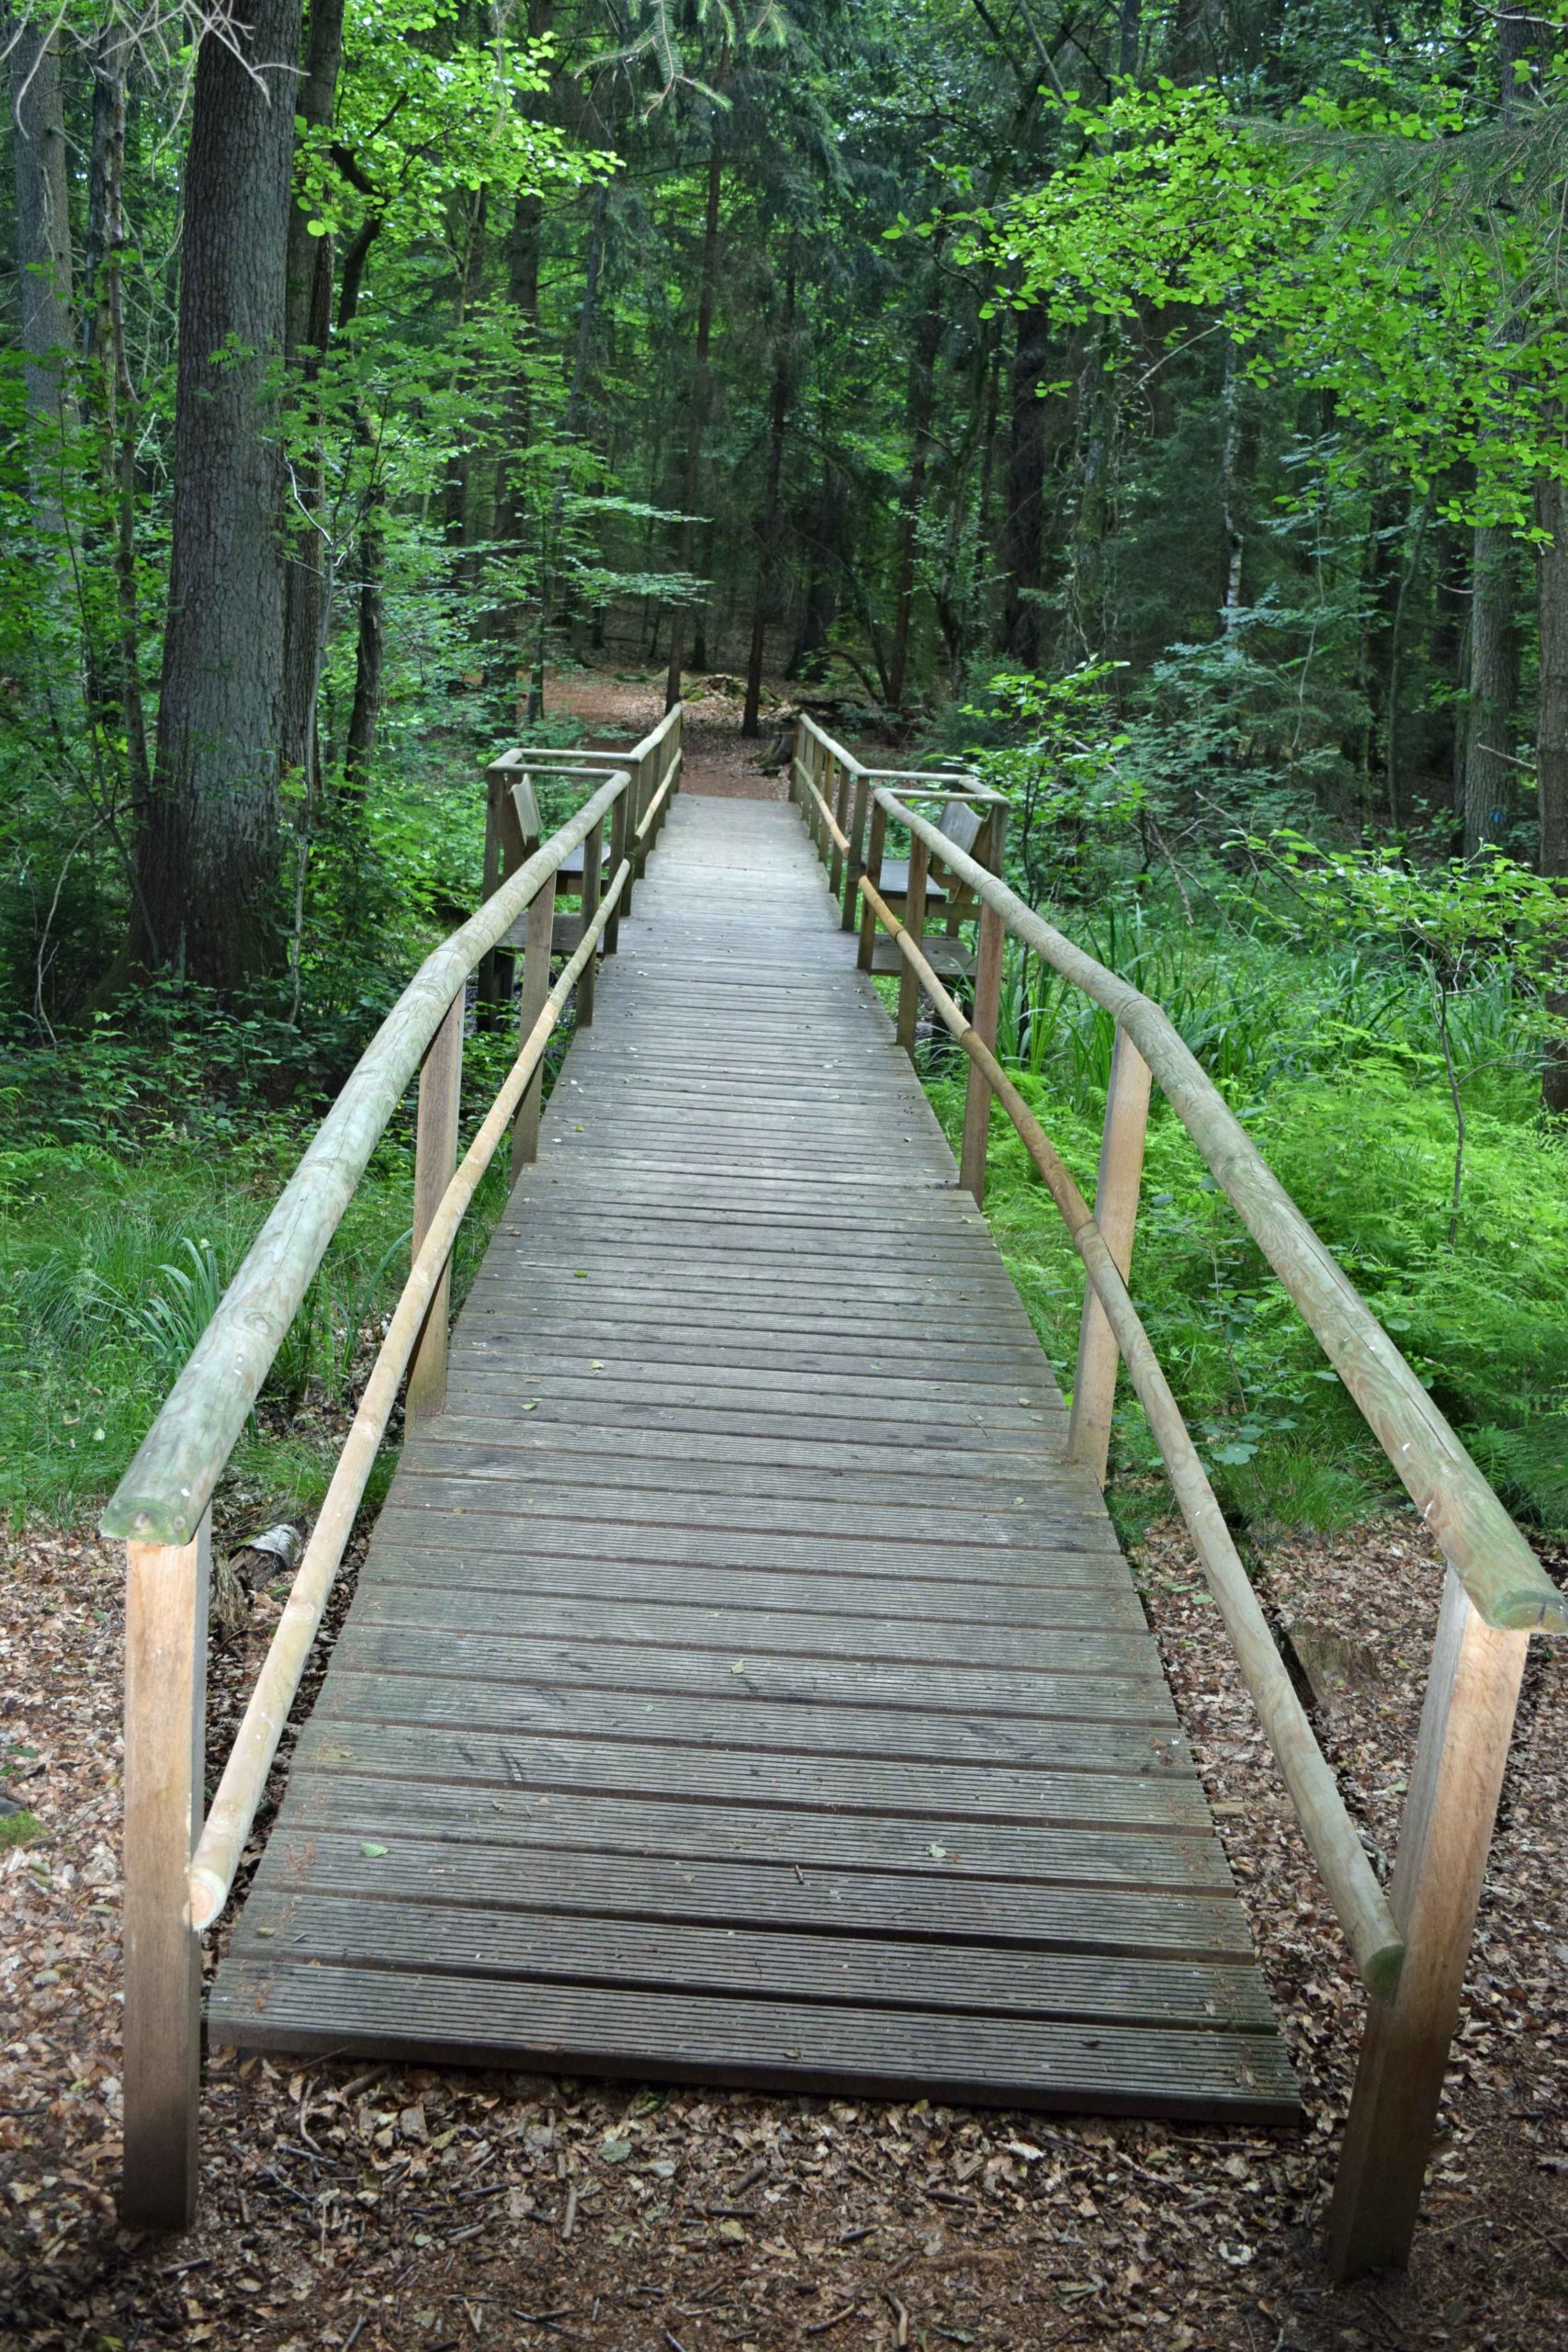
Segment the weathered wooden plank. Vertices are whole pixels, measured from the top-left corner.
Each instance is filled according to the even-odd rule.
[[[279,1960],[233,1961],[209,2012],[214,2036],[244,2048],[386,2052],[411,2060],[466,2060],[577,2073],[720,2082],[779,2090],[854,2085],[863,2093],[905,2098],[935,2094],[968,2103],[1280,2122],[1296,2114],[1295,2089],[1272,2037],[1099,2024],[1086,2028],[1010,2018],[1000,2023],[921,2012],[887,2014],[833,2006],[477,1981],[428,1972],[344,1969]]]
[[[1167,1771],[1055,1770],[950,1758],[934,1766],[906,1758],[804,1754],[793,1749],[562,1736],[523,1730],[496,1731],[468,1718],[404,1721],[396,1702],[403,1678],[372,1678],[313,1717],[305,1755],[312,1766],[390,1770],[420,1778],[536,1790],[635,1794],[651,1786],[676,1799],[970,1823],[1021,1821],[1053,1826],[1202,1834],[1209,1821],[1202,1793],[1180,1758]],[[482,1702],[468,1712],[482,1719]]]
[[[400,1476],[404,1506],[460,1515],[470,1508],[494,1513],[582,1515],[617,1524],[672,1523],[761,1533],[800,1532],[821,1532],[858,1541],[897,1540],[908,1532],[912,1511],[908,1497],[866,1504],[801,1479],[792,1486],[789,1473],[757,1474],[758,1481],[775,1492],[693,1492],[689,1487],[619,1482],[607,1493],[589,1476],[533,1479],[498,1465],[493,1475],[481,1462],[470,1460],[460,1478],[442,1477],[412,1464]],[[1005,1488],[993,1507],[964,1508],[961,1497],[951,1507],[922,1497],[919,1511],[925,1532],[949,1544],[999,1548],[1029,1544],[1033,1521],[1043,1511],[1056,1530],[1076,1535],[1093,1527],[1092,1515],[1076,1507],[1070,1496],[1040,1481],[1031,1489],[1022,1484],[1017,1508]],[[660,1498],[679,1495],[678,1505]]]
[[[609,1690],[582,1684],[520,1688],[492,1678],[442,1678],[423,1662],[418,1646],[405,1639],[399,1657],[362,1666],[358,1650],[345,1653],[316,1711],[321,1718],[479,1729],[765,1751],[1017,1766],[1032,1770],[1186,1774],[1190,1761],[1184,1742],[1168,1728],[1045,1718],[1027,1724],[941,1711],[855,1705],[815,1707],[742,1695],[743,1677],[716,1695]]]
[[[394,1758],[414,1753],[414,1745],[391,1733],[363,1736],[360,1746],[375,1752],[357,1765],[315,1755],[317,1742],[334,1745],[330,1730],[307,1724],[291,1774],[291,1805],[309,1806],[310,1787],[330,1782],[353,1783],[355,1814],[378,1843],[409,1827],[423,1835],[455,1823],[487,1840],[523,1828],[527,1843],[565,1849],[778,1861],[860,1871],[941,1871],[986,1878],[1218,1894],[1232,1887],[1223,1851],[1213,1836],[1047,1823],[1030,1826],[958,1817],[830,1812],[815,1808],[631,1794],[611,1788],[592,1792],[522,1788],[503,1774],[498,1783],[475,1776],[442,1781],[402,1771]]]
[[[907,1479],[911,1498],[919,1498],[926,1482],[999,1480],[1016,1490],[1020,1477],[1033,1478],[1040,1460],[1039,1451],[966,1445],[964,1433],[942,1430],[921,1445],[873,1442],[845,1430],[829,1454],[820,1442],[791,1441],[761,1432],[747,1436],[690,1433],[679,1451],[682,1463],[717,1466],[799,1469],[830,1479],[871,1472]],[[491,1449],[520,1457],[585,1458],[602,1468],[607,1461],[668,1463],[671,1450],[663,1431],[623,1428],[608,1444],[602,1428],[518,1414],[510,1416],[450,1412],[419,1440],[419,1458],[439,1463],[450,1447]]]
[[[530,1822],[492,1833],[472,1810],[447,1824],[433,1812],[430,1836],[401,1829],[383,1854],[364,1854],[377,1809],[357,1793],[364,1784],[320,1780],[310,1786],[310,1826],[278,1827],[269,1839],[258,1883],[269,1893],[321,1885],[352,1894],[495,1904],[502,1881],[508,1912],[544,1911],[553,1916],[649,1919],[837,1935],[848,1930],[909,1942],[981,1941],[1006,1951],[1088,1952],[1109,1959],[1154,1955],[1194,1965],[1223,1964],[1240,2023],[1245,2000],[1267,2009],[1242,1913],[1227,1891],[1134,1890],[967,1877],[929,1860],[925,1871],[861,1871],[843,1867],[665,1854],[594,1852],[524,1842]]]
[[[491,1628],[427,1624],[422,1588],[389,1589],[370,1612],[355,1610],[340,1640],[344,1660],[393,1668],[422,1659],[429,1675],[647,1691],[667,1690],[721,1695],[728,1687],[791,1704],[871,1705],[931,1713],[982,1713],[999,1722],[998,1747],[1006,1742],[1008,1716],[1143,1725],[1168,1732],[1176,1718],[1167,1685],[1150,1675],[1061,1675],[1018,1666],[1001,1669],[881,1661],[847,1661],[765,1653],[747,1656],[740,1676],[726,1651],[694,1649],[682,1645],[497,1634]]]
[[[804,2001],[1076,2021],[1189,2025],[1200,2030],[1268,2030],[1272,2019],[1253,1973],[1222,1965],[1004,1951],[975,1945],[933,1946],[847,1935],[816,1935],[514,1911],[493,1901],[467,1905],[428,1889],[400,1898],[381,1885],[367,1894],[269,1884],[251,1905],[234,1939],[241,1955],[265,1960],[270,1938],[285,1943],[290,1961],[406,1969],[413,1953],[423,1970],[534,1982],[757,1995]]]
[[[614,1547],[615,1556],[636,1563],[645,1559],[742,1568],[776,1566],[830,1572],[849,1566],[862,1573],[941,1577],[950,1560],[953,1574],[986,1583],[1012,1578],[1069,1582],[1111,1579],[1116,1590],[1125,1589],[1125,1570],[1103,1528],[1087,1527],[1081,1536],[1050,1524],[1032,1529],[1030,1544],[988,1551],[977,1548],[961,1555],[912,1532],[899,1541],[873,1545],[854,1539],[803,1533],[759,1534],[751,1531],[686,1529],[660,1524],[641,1535],[626,1528]],[[406,1505],[402,1485],[395,1484],[378,1522],[378,1536],[434,1553],[481,1550],[559,1557],[604,1558],[608,1548],[603,1524],[586,1524],[576,1510],[561,1515],[532,1510],[521,1519],[479,1505],[443,1523]],[[1068,1564],[1081,1557],[1096,1563],[1081,1572]],[[1054,1537],[1061,1550],[1047,1548]]]
[[[747,1608],[739,1599],[728,1607],[708,1609],[615,1598],[589,1600],[533,1594],[454,1591],[433,1587],[396,1589],[378,1584],[371,1588],[367,1614],[382,1622],[395,1613],[405,1623],[417,1608],[419,1621],[452,1628],[486,1627],[494,1633],[652,1642],[723,1650],[738,1661],[755,1652],[843,1657],[862,1661],[959,1663],[1002,1668],[1028,1665],[1055,1672],[1161,1677],[1153,1638],[1143,1633],[1032,1631],[982,1623],[958,1625]]]
[[[1129,1581],[1106,1575],[1075,1584],[1017,1583],[974,1579],[959,1587],[945,1577],[913,1586],[906,1577],[859,1575],[860,1552],[848,1552],[841,1571],[793,1576],[748,1565],[741,1571],[671,1565],[661,1560],[615,1562],[601,1555],[560,1559],[548,1555],[400,1546],[382,1542],[378,1550],[378,1577],[391,1585],[413,1583],[469,1590],[602,1597],[616,1569],[648,1600],[703,1606],[728,1606],[740,1597],[754,1608],[882,1619],[896,1606],[926,1623],[968,1623],[979,1608],[995,1623],[1034,1629],[1145,1631],[1142,1606]]]

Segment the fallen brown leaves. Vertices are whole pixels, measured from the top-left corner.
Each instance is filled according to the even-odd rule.
[[[1568,2312],[1568,2068],[1563,2051],[1568,1913],[1562,1862],[1568,1758],[1568,1658],[1542,1643],[1532,1663],[1427,2212],[1410,2278],[1334,2292],[1315,2252],[1354,2052],[1360,1998],[1179,1529],[1158,1525],[1138,1554],[1151,1609],[1304,2087],[1304,2128],[1274,2133],[752,2097],[338,2064],[289,2068],[220,2056],[205,2093],[203,2212],[185,2240],[136,2240],[117,2229],[119,1566],[110,1548],[78,1537],[32,1537],[10,1548],[0,1643],[0,1784],[43,1819],[50,1841],[0,1854],[0,1984],[6,2098],[0,2126],[0,2341],[34,2352],[128,2352],[169,2343],[273,2352],[582,2346],[589,2352],[779,2352],[779,2347],[1150,2346],[1163,2352],[1319,2352],[1356,2346],[1537,2352],[1563,2339]],[[1268,1545],[1256,1573],[1278,1622],[1339,1636],[1361,1664],[1321,1721],[1351,1804],[1381,1850],[1392,1848],[1438,1589],[1438,1567],[1410,1519],[1389,1519],[1342,1537]],[[265,1595],[245,1634],[216,1657],[212,1714],[231,1724],[267,1628]]]

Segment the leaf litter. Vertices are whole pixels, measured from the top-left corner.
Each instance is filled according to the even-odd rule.
[[[1300,2130],[1236,2129],[471,2074],[352,2061],[297,2064],[216,2052],[204,2090],[202,2212],[185,2238],[139,2237],[118,2228],[120,1561],[114,1547],[74,1534],[12,1538],[0,1563],[0,1792],[42,1825],[39,1839],[0,1851],[0,2343],[19,2352],[115,2352],[209,2344],[240,2352],[410,2352],[572,2345],[594,2352],[781,2352],[781,2347],[1149,2346],[1151,2352],[1541,2351],[1568,2334],[1568,1657],[1535,1645],[1412,2273],[1337,2292],[1317,2254],[1362,2008],[1359,1992],[1179,1527],[1158,1521],[1134,1551],[1140,1579],[1304,2093]],[[1363,1667],[1317,1718],[1352,1811],[1380,1861],[1392,1854],[1440,1586],[1440,1566],[1411,1517],[1262,1544],[1253,1568],[1275,1623],[1348,1645]],[[209,1757],[224,1753],[277,1610],[257,1592],[245,1628],[214,1645]]]

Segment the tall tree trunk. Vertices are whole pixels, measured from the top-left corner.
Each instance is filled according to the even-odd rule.
[[[775,347],[763,504],[758,526],[758,563],[741,734],[754,739],[760,734],[760,710],[767,623],[774,615],[782,514],[780,493],[792,396],[795,296],[795,262],[793,245],[785,268],[784,300]]]
[[[1010,660],[1030,671],[1039,667],[1042,648],[1040,596],[1043,582],[1043,531],[1047,403],[1039,396],[1051,359],[1049,317],[1044,305],[1035,305],[1016,313],[1016,339],[1010,382],[1010,424],[1003,537],[1008,586],[1002,629],[1002,650]]]
[[[677,562],[682,571],[690,574],[693,563],[696,506],[701,493],[704,443],[711,394],[709,355],[716,293],[722,163],[716,145],[709,160],[697,316],[694,349],[682,496],[682,517],[677,527]],[[671,611],[671,636],[666,684],[666,709],[681,700],[683,614],[678,605]]]
[[[383,589],[385,560],[385,497],[378,481],[369,492],[359,540],[359,580],[355,691],[344,747],[344,792],[350,803],[362,803],[367,788],[382,705],[385,643]]]
[[[1539,871],[1560,884],[1564,902],[1564,936],[1559,964],[1564,984],[1548,994],[1549,1008],[1562,1021],[1568,1021],[1568,494],[1562,481],[1545,477],[1536,485],[1536,522],[1551,537],[1539,548],[1539,669],[1537,762],[1540,808]],[[1558,1115],[1568,1114],[1568,1039],[1560,1038],[1548,1048],[1541,1088],[1545,1108]]]
[[[197,52],[185,182],[175,402],[171,575],[154,786],[143,847],[142,885],[159,954],[203,983],[231,989],[276,967],[282,940],[275,899],[279,852],[279,756],[283,678],[283,563],[277,531],[281,469],[269,379],[281,352],[300,0],[250,0],[251,26],[230,28],[239,52],[210,32]]]
[[[935,401],[935,366],[944,322],[937,306],[934,256],[931,298],[918,322],[912,348],[908,395],[908,422],[910,442],[910,458],[902,503],[897,576],[894,626],[889,662],[889,687],[893,710],[902,709],[907,676],[919,521],[930,453],[930,435]]]
[[[464,439],[453,452],[443,488],[441,514],[444,535],[450,547],[462,552],[455,563],[455,573],[465,578],[472,573],[472,560],[465,555],[473,538],[484,535],[471,530],[471,508],[476,439]],[[468,202],[462,273],[459,285],[457,322],[459,331],[468,326],[480,300],[488,243],[488,190],[482,184],[470,197],[462,190],[457,200]],[[458,391],[473,374],[472,362],[465,356],[459,365],[452,389]]]
[[[1470,684],[1461,814],[1464,854],[1469,857],[1501,831],[1507,817],[1512,787],[1511,743],[1518,688],[1518,648],[1515,617],[1519,582],[1517,547],[1508,530],[1483,524],[1474,531],[1472,572],[1472,623],[1470,639]],[[1524,91],[1518,73],[1534,51],[1541,28],[1529,16],[1506,9],[1496,17],[1500,93],[1499,118],[1505,129],[1516,122]],[[1506,315],[1494,322],[1495,338],[1506,342],[1511,323]]]
[[[1222,441],[1220,472],[1220,502],[1225,570],[1222,618],[1223,632],[1227,643],[1234,634],[1241,609],[1245,542],[1236,514],[1236,484],[1241,440],[1240,407],[1236,346],[1233,335],[1225,336],[1222,396]]]
[[[66,155],[54,11],[11,25],[9,63],[16,195],[20,322],[28,426],[28,458],[36,518],[43,528],[58,531],[62,526],[61,481],[64,439],[77,421],[71,365],[73,268]]]
[[[1506,820],[1514,783],[1510,747],[1517,696],[1519,652],[1516,616],[1517,552],[1512,534],[1505,527],[1479,526],[1473,536],[1469,672],[1470,680],[1463,779],[1462,832],[1464,854],[1471,855],[1499,834]]]
[[[284,772],[308,771],[308,790],[319,784],[315,718],[326,623],[328,562],[319,524],[325,487],[324,452],[320,434],[298,460],[285,500],[285,655],[280,758]],[[310,208],[296,198],[289,209],[286,267],[285,361],[307,387],[316,382],[330,337],[333,272],[333,238],[310,233]],[[296,111],[308,130],[331,126],[342,57],[344,0],[310,0],[305,71],[295,99]]]
[[[93,119],[85,276],[88,326],[87,394],[96,434],[100,486],[115,587],[114,648],[107,662],[99,662],[99,701],[117,714],[125,744],[124,771],[131,820],[131,845],[122,845],[136,886],[133,847],[146,821],[151,775],[141,675],[137,548],[137,403],[127,359],[123,319],[124,188],[126,108],[125,48],[117,28],[102,28],[93,50]]]
[[[829,456],[825,455],[818,486],[804,532],[807,550],[807,586],[787,673],[792,681],[816,671],[838,612],[837,582],[843,561],[847,505],[845,482]],[[825,441],[829,420],[824,413],[821,428]]]
[[[578,431],[587,394],[589,363],[597,320],[608,219],[609,182],[602,180],[595,192],[585,264],[584,288],[579,311],[573,370],[560,427],[560,438],[568,441]],[[558,541],[563,528],[570,474],[567,462],[558,464],[549,514],[542,536],[534,665],[528,693],[526,721],[531,724],[543,717],[548,618],[558,565]]]

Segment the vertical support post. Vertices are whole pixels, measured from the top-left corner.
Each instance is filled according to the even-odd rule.
[[[519,1030],[520,1041],[526,1039],[542,1012],[549,991],[556,879],[554,873],[542,883],[527,909]],[[536,1159],[542,1104],[543,1063],[535,1069],[515,1116],[512,1134],[511,1182],[515,1185],[524,1167]]]
[[[610,871],[613,877],[626,856],[626,846],[628,835],[628,815],[630,790],[629,784],[613,804],[610,815]],[[603,946],[606,957],[618,950],[618,927],[625,894],[618,901],[606,925]]]
[[[1129,1272],[1140,1190],[1151,1086],[1150,1068],[1125,1031],[1119,1026],[1115,1035],[1095,1198],[1095,1219],[1123,1277]],[[1067,1448],[1073,1459],[1091,1468],[1100,1486],[1105,1485],[1120,1354],[1112,1331],[1096,1293],[1086,1280]]]
[[[846,863],[840,929],[850,933],[857,928],[860,876],[864,870],[869,786],[869,780],[863,772],[857,772],[854,781],[852,819],[848,829],[852,846]]]
[[[1389,1900],[1407,1945],[1400,1979],[1392,1996],[1371,1998],[1329,2217],[1327,2256],[1337,2280],[1405,2264],[1414,2233],[1472,1941],[1529,1636],[1486,1626],[1450,1567],[1447,1577]]]
[[[624,854],[630,861],[630,869],[620,903],[620,911],[629,917],[633,910],[635,886],[642,872],[642,851],[636,836],[646,807],[648,758],[646,754],[631,765],[631,781],[626,797],[627,805]]]
[[[416,1258],[456,1168],[461,1087],[465,991],[459,989],[424,1056],[420,1077],[416,1136],[412,1250]],[[444,1409],[446,1382],[450,1277],[449,1264],[434,1291],[411,1359],[405,1393],[405,1419],[411,1429]]]
[[[602,888],[604,820],[601,816],[585,839],[582,888],[581,899],[582,932],[584,935],[598,908]],[[590,956],[578,977],[575,993],[575,1021],[579,1030],[592,1026],[598,951]]]
[[[878,800],[873,807],[864,871],[874,887],[880,888],[886,842],[886,811]],[[875,915],[867,900],[859,909],[860,933],[856,967],[864,973],[872,970],[875,943],[879,927]]]
[[[918,946],[923,944],[930,851],[923,841],[911,836],[904,927],[912,943]],[[919,983],[912,967],[904,961],[900,975],[896,1041],[914,1061],[919,995]]]
[[[124,1750],[124,2010],[122,2062],[124,2133],[119,2215],[130,2228],[184,2229],[195,2216],[199,2166],[200,2027],[200,1944],[191,1924],[189,1869],[204,1811],[205,1696],[210,1539],[209,1509],[191,1541],[182,1546],[131,1543],[127,1547]]]
[[[978,951],[971,1025],[982,1044],[994,1050],[997,1038],[1006,933],[1002,917],[987,904],[980,910]],[[972,1193],[977,1204],[984,1205],[987,1141],[991,1094],[989,1081],[977,1064],[970,1062],[960,1155],[960,1183]]]
[[[834,754],[824,753],[823,799],[830,809],[840,831],[843,831],[849,786],[849,771],[844,767],[839,774],[836,790],[831,789],[834,772],[840,765]],[[830,896],[837,899],[842,888],[843,856],[837,841],[825,826],[824,852],[829,866],[829,887]]]
[[[502,806],[512,775],[509,764],[497,761],[486,770],[486,816],[481,892],[482,901],[492,896],[502,879]],[[476,989],[476,1018],[486,1023],[489,1009],[500,1001],[500,950],[492,947],[479,962]]]

